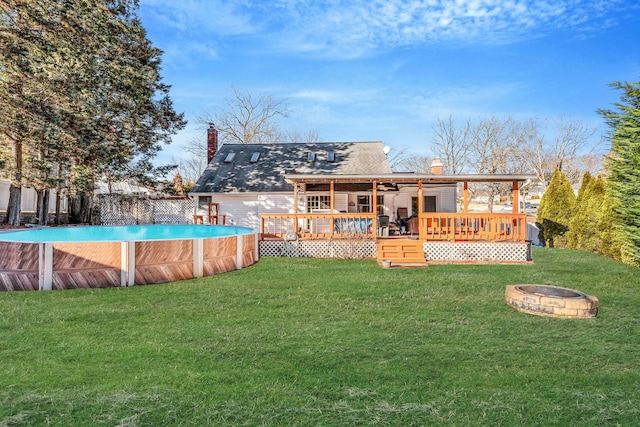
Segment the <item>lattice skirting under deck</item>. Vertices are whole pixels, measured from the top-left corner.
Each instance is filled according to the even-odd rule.
[[[516,263],[524,263],[531,262],[531,247],[530,243],[484,242],[423,242],[423,248],[427,262],[448,262],[493,263],[507,263],[511,262]]]
[[[427,262],[440,263],[524,263],[531,262],[531,248],[530,243],[484,242],[423,242],[423,248]],[[259,245],[260,256],[297,257],[330,258],[360,259],[365,258],[376,258],[377,251],[375,241],[330,241],[326,240],[296,241],[274,240],[270,241],[261,241]]]
[[[354,241],[322,241],[318,240],[308,241],[283,241],[274,240],[272,241],[261,241],[259,246],[260,256],[299,257],[328,258],[358,259],[371,258],[376,258],[376,245],[375,241],[358,240]]]

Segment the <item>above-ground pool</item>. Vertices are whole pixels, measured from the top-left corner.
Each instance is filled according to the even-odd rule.
[[[168,282],[212,275],[246,267],[258,261],[258,234],[249,229],[240,227],[208,225],[137,225],[133,226],[106,226],[56,227],[0,232],[0,290],[37,290],[114,287]]]

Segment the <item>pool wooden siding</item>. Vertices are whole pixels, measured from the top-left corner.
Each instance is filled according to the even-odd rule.
[[[0,258],[0,290],[38,290],[39,245],[35,243],[0,242],[0,252],[2,255]]]
[[[52,272],[52,289],[72,289],[113,287],[121,285],[121,246],[119,242],[79,242],[77,243],[53,243]]]
[[[199,239],[144,241],[134,242],[35,243],[0,242],[0,250],[4,255],[0,260],[0,291],[97,288],[140,285],[170,282],[217,274],[247,267],[259,261],[257,237],[256,233],[240,235]]]

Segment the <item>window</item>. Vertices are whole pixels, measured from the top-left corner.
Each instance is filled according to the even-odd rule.
[[[423,196],[423,208],[424,212],[436,212],[437,210],[437,200],[436,196]]]
[[[208,205],[211,201],[211,196],[199,196],[198,199],[197,213],[206,213],[208,210]]]
[[[358,213],[370,213],[372,212],[371,207],[371,197],[368,195],[360,195],[358,196],[357,197],[357,209]]]
[[[313,152],[308,152],[308,159],[307,157],[308,162],[314,162],[316,158],[316,154]]]
[[[335,160],[335,152],[333,151],[328,151],[327,154],[327,162],[334,162]]]
[[[260,153],[258,152],[254,152],[250,160],[251,163],[256,163],[258,160],[260,156]]]
[[[423,212],[437,212],[437,196],[423,196]],[[418,215],[418,197],[412,197],[412,215]]]
[[[310,213],[316,210],[324,209],[329,210],[330,208],[330,195],[320,195],[318,196],[307,196],[307,212]]]
[[[234,158],[236,153],[234,152],[230,152],[226,157],[224,161],[226,163],[230,163],[232,162]]]

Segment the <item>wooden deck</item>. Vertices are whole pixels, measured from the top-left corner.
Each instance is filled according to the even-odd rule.
[[[427,264],[422,246],[422,241],[415,239],[404,238],[381,238],[376,241],[377,251],[377,260],[380,265],[384,261],[390,261],[393,266],[427,266]]]
[[[494,241],[525,242],[527,230],[526,214],[500,213],[424,213],[418,216],[418,230],[410,230],[421,241]],[[374,239],[388,235],[388,230],[379,229],[376,214],[312,214],[270,214],[261,216],[261,233],[263,237],[279,238],[292,240],[297,239],[308,240],[369,238]]]

